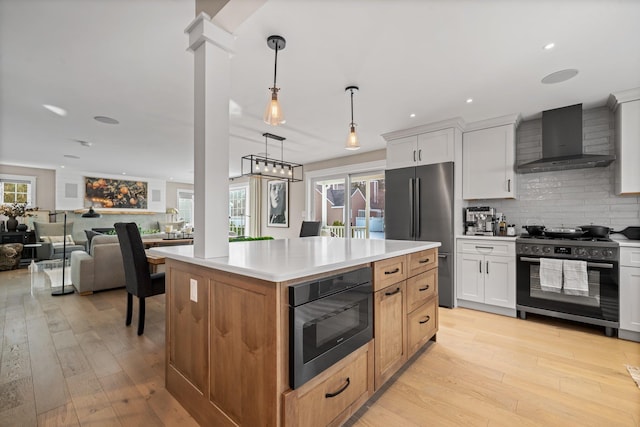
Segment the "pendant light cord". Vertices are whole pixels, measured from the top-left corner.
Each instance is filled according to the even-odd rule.
[[[276,85],[277,67],[277,61],[278,49],[278,45],[276,41],[275,50],[275,55],[274,74],[274,79],[273,90],[277,90]]]
[[[353,89],[350,89],[351,101],[351,125],[353,128],[354,124],[353,109]]]

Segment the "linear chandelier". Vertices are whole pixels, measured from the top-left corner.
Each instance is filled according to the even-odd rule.
[[[286,138],[269,133],[264,133],[261,135],[265,137],[265,156],[255,155],[246,155],[241,158],[241,166],[242,176],[256,176],[262,178],[267,178],[285,180],[291,182],[298,182],[303,180],[303,165],[295,163],[287,162],[283,160],[283,142]],[[273,139],[281,142],[281,159],[277,159],[268,157],[268,139]]]

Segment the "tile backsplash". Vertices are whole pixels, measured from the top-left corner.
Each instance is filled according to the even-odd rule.
[[[516,224],[518,232],[522,232],[522,225],[543,225],[547,227],[570,227],[591,224],[609,226],[615,229],[640,225],[640,196],[616,196],[615,191],[615,175],[616,161],[605,167],[525,174],[517,174],[517,199],[497,199],[469,201],[467,206],[491,206],[506,216],[507,222]],[[615,121],[613,113],[606,107],[601,107],[583,111],[583,130],[584,152],[588,154],[615,154]],[[523,121],[516,131],[516,160],[519,165],[542,157],[542,119]]]

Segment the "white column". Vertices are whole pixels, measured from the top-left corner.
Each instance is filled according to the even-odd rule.
[[[229,117],[228,113],[230,80],[230,56],[233,44],[233,36],[212,23],[209,16],[201,12],[185,31],[189,36],[189,50],[194,52],[194,202],[195,209],[194,216],[194,254],[196,258],[228,257],[229,205],[228,166],[229,160]]]

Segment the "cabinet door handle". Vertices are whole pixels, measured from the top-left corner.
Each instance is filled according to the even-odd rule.
[[[421,156],[421,150],[422,152],[421,148],[419,151],[418,149],[418,160],[421,161],[422,161]]]
[[[386,297],[387,296],[391,296],[396,294],[400,292],[400,288],[398,288],[400,287],[396,288],[396,290],[389,292],[385,292]]]
[[[421,260],[420,259],[419,264],[425,264],[429,262],[430,260],[431,259],[427,258],[423,260]]]
[[[420,292],[428,290],[430,287],[431,286],[427,285],[423,288],[420,288],[418,289],[419,291]]]
[[[482,273],[482,262],[480,259],[479,264],[479,272]]]
[[[486,274],[489,274],[489,261],[486,261]]]
[[[508,179],[507,183],[508,185],[507,184],[508,190],[508,192],[511,192],[511,179]]]
[[[346,390],[349,387],[350,383],[350,379],[351,378],[347,377],[345,385],[344,385],[337,391],[333,393],[327,393],[325,394],[325,398],[332,398],[340,394]]]
[[[399,272],[400,270],[399,268],[395,268],[394,270],[389,271],[385,271],[384,273],[385,275],[389,275],[394,274]]]
[[[420,324],[424,324],[426,323],[430,320],[430,316],[427,315],[425,320],[419,321]]]
[[[476,244],[475,248],[478,249],[487,249],[492,250],[495,248],[491,246],[477,246]]]
[[[416,150],[413,150],[413,161],[416,162]]]

